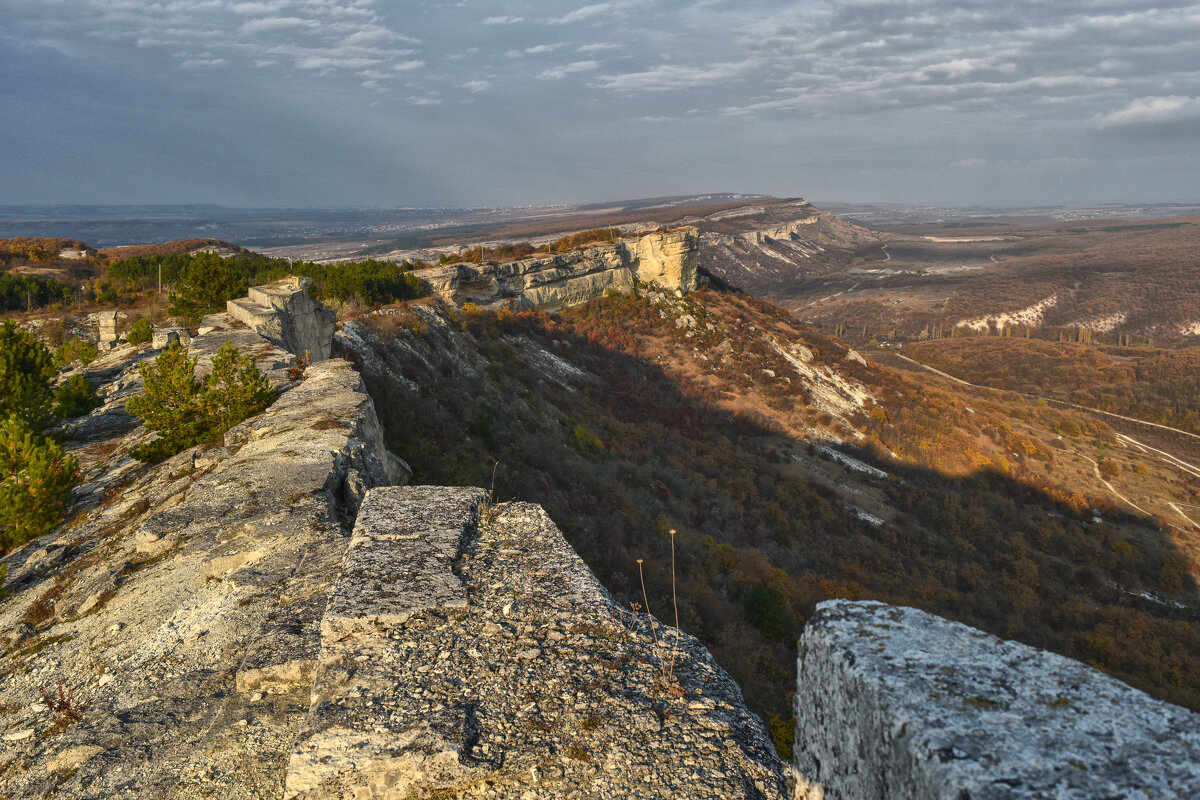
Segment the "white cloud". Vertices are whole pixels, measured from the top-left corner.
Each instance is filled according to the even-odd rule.
[[[535,55],[549,53],[561,48],[563,43],[555,43],[553,44],[544,44],[528,47],[523,52],[524,54]]]
[[[463,83],[461,87],[474,94],[485,92],[491,89],[493,86],[489,81],[483,80],[474,80]]]
[[[398,72],[403,71],[408,71],[420,68],[425,65],[425,62],[421,60],[407,60],[409,61],[400,62],[392,65],[393,70]]]
[[[584,53],[591,53],[604,52],[625,49],[625,45],[616,43],[600,42],[598,43],[586,44],[577,48],[577,52]]]
[[[731,82],[743,79],[760,69],[762,65],[757,59],[738,62],[723,62],[702,66],[660,65],[643,72],[602,76],[598,84],[604,88],[620,91],[660,91],[684,89]]]
[[[556,80],[564,78],[570,74],[584,72],[593,70],[599,67],[599,63],[591,60],[573,62],[565,65],[545,70],[538,75],[539,78],[545,80]]]
[[[293,17],[275,17],[271,18],[260,18],[247,21],[240,26],[239,32],[245,34],[255,34],[269,32],[291,30],[302,28],[311,29],[319,27],[320,23],[314,20],[304,19]]]
[[[1146,97],[1133,100],[1125,108],[1099,117],[1097,121],[1102,128],[1142,127],[1200,120],[1200,98],[1187,97],[1173,95],[1164,97]]]
[[[984,167],[990,165],[987,159],[972,157],[952,162],[949,166],[955,169],[968,169]]]
[[[225,65],[228,62],[222,58],[191,58],[183,61],[179,64],[180,68],[189,70],[194,69],[201,69]]]
[[[605,2],[584,6],[560,17],[549,20],[549,24],[561,25],[570,24],[587,20],[614,11],[619,8],[618,4],[610,2]]]
[[[525,21],[525,18],[520,16],[495,16],[482,19],[482,24],[486,26],[505,25],[517,24]]]
[[[402,35],[385,27],[374,25],[356,31],[344,37],[341,41],[343,46],[367,46],[381,44],[396,41],[400,41],[415,44],[420,41],[412,37]]]
[[[290,0],[274,0],[270,2],[246,2],[234,3],[228,7],[233,13],[246,16],[264,14],[271,14],[276,13],[293,4]]]
[[[294,64],[298,69],[307,70],[346,69],[356,70],[365,68],[379,63],[378,59],[358,57],[309,56],[298,59]]]

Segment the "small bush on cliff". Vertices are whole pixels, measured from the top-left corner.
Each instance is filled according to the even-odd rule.
[[[56,388],[54,394],[54,412],[57,417],[71,418],[81,416],[100,406],[102,402],[90,382],[83,375],[75,374]]]
[[[127,343],[132,344],[141,344],[150,342],[153,337],[153,328],[150,322],[146,318],[141,318],[134,322],[127,333],[126,338]]]
[[[73,337],[63,342],[53,353],[53,365],[60,368],[76,362],[86,365],[92,362],[98,355],[98,348],[93,344],[77,337]]]
[[[601,439],[581,424],[577,424],[568,443],[571,448],[587,459],[598,460],[604,456],[604,445]]]
[[[213,358],[213,370],[203,383],[194,378],[196,359],[188,357],[188,351],[175,342],[151,363],[145,362],[139,367],[146,392],[129,400],[125,406],[129,412],[143,418],[147,428],[158,433],[158,438],[135,449],[132,454],[136,459],[154,463],[199,443],[219,440],[228,429],[266,408],[275,397],[269,383],[249,355],[243,355],[228,341]]]
[[[0,552],[6,551],[30,539],[50,531],[61,522],[62,514],[79,479],[79,473],[75,459],[65,454],[61,447],[52,440],[35,435],[20,419],[13,415],[0,425]]]

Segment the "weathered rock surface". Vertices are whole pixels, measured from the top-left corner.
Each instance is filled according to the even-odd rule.
[[[322,629],[322,649],[308,717],[290,759],[284,797],[296,799],[458,797],[529,798],[606,798],[663,797],[786,798],[786,780],[760,721],[744,709],[739,689],[695,639],[681,634],[670,669],[676,633],[656,623],[657,647],[645,619],[620,611],[539,507],[521,503],[485,509],[483,490],[413,487],[372,489],[364,503]]]
[[[132,466],[123,483],[112,485],[101,506],[75,527],[39,539],[5,558],[9,572],[0,606],[0,628],[9,638],[0,666],[0,784],[15,797],[114,798],[280,797],[287,757],[308,705],[320,644],[320,621],[347,544],[344,526],[367,488],[385,482],[377,418],[350,363],[330,361],[316,365],[266,411],[230,431],[222,447],[187,451],[157,467]]]
[[[686,292],[695,288],[699,241],[695,228],[680,228],[646,235],[633,242],[620,242],[567,253],[498,264],[457,264],[423,270],[416,274],[437,294],[454,303],[472,302],[481,305],[511,301],[516,307],[556,310],[600,297],[607,291],[630,292],[639,280]]]
[[[795,697],[797,796],[803,800],[877,798],[925,800],[979,798],[1200,798],[1200,715],[1153,698],[1076,661],[1009,641],[909,608],[837,600],[820,604],[800,641],[798,689]]]
[[[289,277],[272,283],[250,288],[247,297],[228,301],[227,313],[252,330],[296,355],[309,357],[312,362],[328,359],[336,320],[335,312],[310,297],[307,290],[313,279],[305,277]]]

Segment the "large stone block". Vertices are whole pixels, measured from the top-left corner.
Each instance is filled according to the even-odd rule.
[[[820,604],[800,642],[795,702],[797,795],[801,800],[888,798],[899,800],[965,800],[969,798],[1200,798],[1200,715],[1158,700],[1071,659],[1009,641],[909,608],[839,600]]]
[[[335,312],[309,296],[308,289],[312,283],[311,278],[291,276],[275,282],[250,288],[247,297],[228,301],[227,313],[265,338],[285,348],[297,356],[307,356],[313,363],[329,358],[336,319]]]

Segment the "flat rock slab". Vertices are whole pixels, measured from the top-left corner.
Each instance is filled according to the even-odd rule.
[[[800,643],[796,697],[796,767],[802,777],[799,798],[977,798],[1200,798],[1200,715],[1159,700],[1073,660],[1010,641],[914,609],[869,602],[835,601],[823,602],[808,623]]]
[[[400,491],[373,491],[365,499],[354,529],[354,538],[397,539],[415,538],[436,530],[464,532],[464,525],[474,526],[478,509],[488,496],[484,490],[471,487],[410,486]]]
[[[432,611],[447,611],[467,607],[467,595],[461,581],[451,570],[461,539],[462,531],[440,529],[432,531],[425,537],[403,540],[355,538],[346,554],[342,575],[321,624],[322,640],[338,640],[361,631],[390,628],[403,623],[415,614]]]
[[[370,491],[364,499],[334,592],[321,624],[322,639],[336,641],[358,632],[390,628],[405,623],[413,614],[466,608],[467,590],[452,569],[463,542],[476,523],[476,511],[486,494],[480,489],[442,489],[440,494],[427,487],[405,487],[384,491]]]

